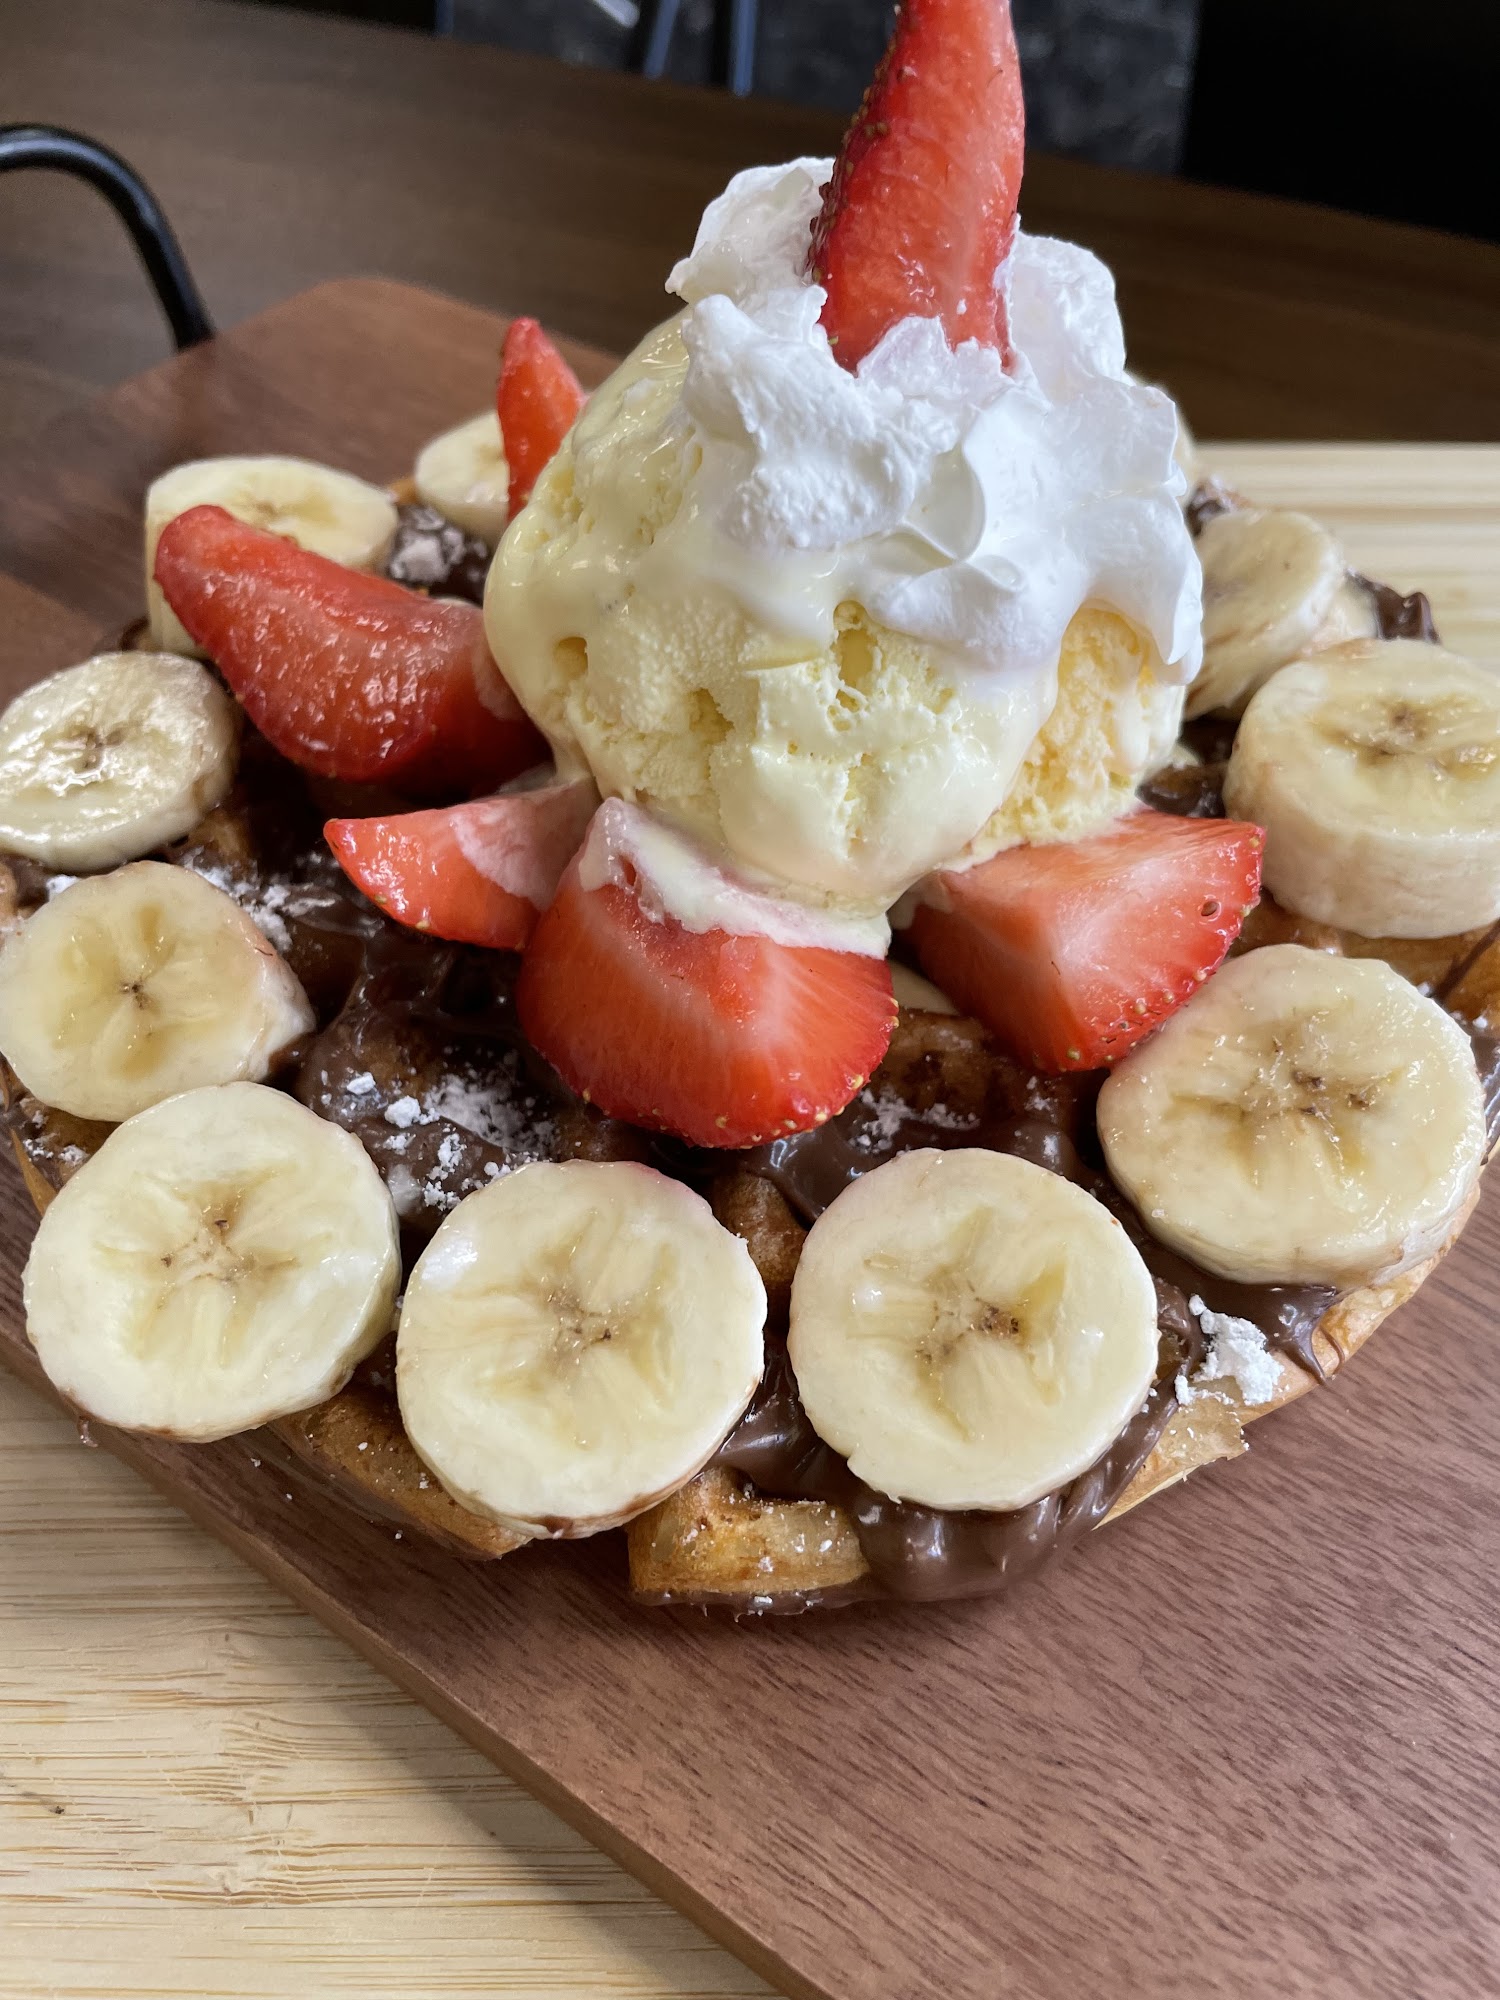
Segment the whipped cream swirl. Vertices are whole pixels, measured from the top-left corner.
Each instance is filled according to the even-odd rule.
[[[1150,635],[1170,678],[1186,684],[1201,663],[1201,572],[1179,507],[1186,479],[1174,459],[1176,411],[1167,395],[1127,377],[1122,330],[1108,268],[1081,247],[1019,233],[1004,273],[1014,356],[1008,373],[997,353],[974,342],[951,349],[937,320],[909,319],[894,326],[851,374],[838,363],[819,320],[825,292],[804,275],[809,233],[832,162],[807,159],[739,174],[704,213],[693,250],[667,282],[689,304],[680,326],[690,359],[681,399],[701,441],[700,506],[739,558],[733,581],[771,624],[826,639],[839,603],[855,599],[884,624],[940,648],[981,682],[1028,683],[1051,677],[1068,623],[1086,602],[1110,607]]]

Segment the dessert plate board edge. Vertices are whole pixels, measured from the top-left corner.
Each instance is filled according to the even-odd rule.
[[[1458,1995],[1491,1989],[1500,1955],[1500,1862],[1492,1806],[1500,1784],[1500,1690],[1489,1611],[1500,1550],[1500,1376],[1491,1359],[1500,1258],[1500,1191],[1492,1188],[1455,1253],[1339,1383],[1255,1428],[1252,1451],[1134,1514],[1004,1601],[945,1607],[876,1608],[742,1627],[637,1611],[625,1599],[620,1541],[542,1548],[481,1568],[402,1540],[260,1462],[253,1437],[204,1448],[93,1434],[483,1751],[786,1992],[819,2000],[1049,2000],[1105,1990],[1170,1999],[1220,1992]],[[418,443],[488,400],[502,320],[455,302],[373,280],[322,286],[111,392],[13,457],[0,484],[0,697],[85,652],[139,609],[139,495],[166,464],[214,452],[295,450],[377,479],[404,472]],[[1204,464],[1258,500],[1300,506],[1329,522],[1361,570],[1430,594],[1446,643],[1500,661],[1500,447],[1205,446]],[[0,1163],[0,1359],[41,1387],[18,1317],[32,1208],[8,1159]],[[608,358],[573,348],[584,380],[598,380]]]

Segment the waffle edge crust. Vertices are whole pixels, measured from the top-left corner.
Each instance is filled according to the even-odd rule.
[[[641,1602],[737,1612],[814,1609],[879,1595],[849,1514],[834,1502],[766,1498],[725,1467],[711,1464],[678,1491],[637,1518],[626,1530],[631,1592]],[[458,1504],[426,1470],[404,1433],[395,1400],[393,1339],[337,1395],[314,1408],[247,1435],[256,1452],[276,1465],[308,1475],[361,1515],[471,1559],[495,1560],[522,1545],[520,1538]],[[1105,1518],[1111,1522],[1198,1468],[1245,1452],[1244,1426],[1313,1388],[1314,1376],[1281,1355],[1274,1393],[1250,1407],[1230,1381],[1176,1409],[1143,1466]],[[13,1074],[0,1063],[0,1091],[22,1177],[38,1212],[43,1211],[74,1166],[101,1142],[109,1127],[90,1126],[24,1096]],[[1475,1204],[1471,1202],[1440,1252],[1395,1278],[1349,1292],[1330,1305],[1314,1333],[1314,1352],[1327,1377],[1340,1370],[1394,1310],[1408,1302],[1457,1239]],[[1379,950],[1410,977],[1429,980],[1473,951],[1470,938]],[[1500,941],[1465,969],[1460,994],[1476,1015],[1500,989]],[[1264,943],[1296,932],[1298,921],[1263,905],[1252,920],[1246,943]],[[1368,940],[1349,941],[1363,955],[1373,948]]]

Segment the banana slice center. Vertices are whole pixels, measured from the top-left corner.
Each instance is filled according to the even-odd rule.
[[[131,729],[123,723],[105,729],[86,721],[52,739],[49,777],[54,780],[53,789],[64,792],[90,785],[109,775],[109,767],[117,760],[115,755],[131,736]]]
[[[1374,697],[1346,711],[1324,729],[1329,741],[1348,752],[1361,770],[1379,770],[1398,760],[1428,773],[1439,782],[1485,777],[1494,767],[1500,752],[1493,735],[1494,712],[1449,690],[1441,704],[1428,704],[1415,694]]]
[[[1257,1045],[1257,1059],[1251,1077],[1205,1065],[1195,1086],[1182,1093],[1183,1102],[1201,1110],[1222,1126],[1226,1143],[1239,1147],[1256,1186],[1285,1172],[1285,1142],[1290,1136],[1315,1145],[1322,1173],[1346,1183],[1357,1183],[1370,1164],[1368,1145],[1376,1131],[1374,1120],[1400,1083],[1402,1068],[1352,1054],[1334,1008],[1319,1008],[1292,1020]]]
[[[495,1400],[532,1399],[560,1440],[585,1451],[601,1444],[616,1423],[622,1398],[657,1415],[668,1409],[673,1391],[672,1333],[662,1306],[679,1282],[679,1259],[669,1244],[656,1244],[643,1267],[638,1256],[623,1255],[616,1225],[596,1213],[575,1241],[561,1241],[534,1255],[520,1281],[506,1288],[486,1289],[487,1317],[508,1336],[503,1346],[487,1338],[475,1377],[476,1391]]]
[[[1039,1259],[1030,1273],[995,1269],[996,1234],[992,1217],[978,1211],[961,1227],[950,1255],[916,1276],[907,1262],[892,1255],[877,1254],[868,1261],[869,1280],[854,1300],[865,1338],[888,1349],[897,1366],[911,1356],[930,1396],[932,1408],[960,1439],[971,1442],[980,1436],[992,1392],[982,1386],[988,1379],[1025,1370],[1037,1400],[1054,1407],[1067,1391],[1067,1375],[1056,1332],[1068,1276],[1061,1258]]]
[[[236,499],[235,511],[245,523],[267,532],[295,538],[299,530],[304,536],[310,528],[334,526],[334,512],[327,498],[313,487],[299,497],[296,506],[289,507],[280,502],[253,496]]]
[[[102,1255],[119,1273],[136,1305],[121,1346],[143,1363],[181,1357],[185,1365],[230,1368],[242,1353],[252,1329],[266,1311],[268,1295],[300,1279],[304,1267],[336,1249],[330,1232],[300,1224],[290,1234],[284,1171],[274,1168],[227,1182],[202,1184],[180,1191],[150,1181],[140,1186],[136,1222],[99,1245]]]
[[[159,1061],[161,1036],[179,1045],[186,1035],[214,1031],[224,1012],[224,996],[213,958],[201,939],[186,936],[158,907],[148,904],[130,912],[129,921],[112,928],[82,929],[71,941],[68,989],[77,997],[68,1018],[57,1023],[60,1041],[75,1041],[83,1027],[99,1048],[100,1058],[128,1077],[138,1077]]]

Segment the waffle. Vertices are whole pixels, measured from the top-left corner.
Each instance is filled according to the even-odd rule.
[[[998,1143],[1069,1175],[1116,1204],[1093,1137],[1096,1077],[1042,1079],[1007,1057],[977,1022],[958,1016],[903,1010],[885,1059],[859,1100],[830,1127],[834,1182],[799,1215],[774,1157],[694,1153],[605,1118],[573,1098],[518,1034],[502,955],[476,954],[397,931],[347,885],[318,836],[326,814],[373,812],[401,803],[295,776],[251,734],[236,795],[174,848],[170,857],[221,884],[272,932],[313,1002],[319,1026],[279,1079],[318,1114],[355,1132],[397,1200],[407,1267],[448,1209],[495,1174],[531,1159],[648,1159],[702,1189],[720,1222],[745,1241],[766,1288],[769,1390],[801,1416],[785,1355],[790,1293],[809,1219],[851,1177],[912,1146]],[[714,1462],[627,1528],[631,1590],[641,1602],[743,1611],[801,1611],[876,1595],[947,1595],[940,1572],[872,1555],[869,1497],[823,1446],[825,1492],[770,1491],[743,1462],[738,1431]],[[1176,1374],[1193,1359],[1169,1331],[1141,1440],[1039,1506],[1037,1532],[1001,1556],[986,1587],[1010,1581],[1079,1533],[1117,1517],[1196,1468],[1245,1451],[1244,1425],[1337,1371],[1434,1268],[1437,1260],[1335,1300],[1305,1327],[1300,1353],[1278,1352],[1274,1391],[1251,1407],[1231,1380],[1179,1401]],[[497,1559],[520,1545],[517,1535],[458,1504],[425,1468],[407,1438],[395,1399],[393,1338],[368,1359],[336,1397],[254,1434],[256,1453],[309,1474],[357,1511],[471,1558]],[[1235,953],[1283,943],[1386,961],[1482,1036],[1500,1016],[1500,927],[1440,940],[1366,939],[1286,912],[1265,896],[1244,924]],[[113,1129],[47,1107],[25,1093],[0,1063],[0,1093],[25,1184],[40,1209]],[[1164,811],[1215,814],[1232,725],[1189,725],[1197,762],[1160,772],[1142,795]],[[46,886],[28,864],[0,865],[0,934],[42,901]],[[1004,1525],[1015,1517],[936,1517],[883,1502],[925,1534],[965,1518]],[[441,1107],[411,1129],[382,1115],[400,1100]],[[1403,619],[1422,613],[1420,637],[1433,637],[1424,601],[1387,594]],[[1203,488],[1195,505],[1214,513],[1242,503]],[[1191,1321],[1186,1280],[1175,1285],[1177,1321]]]
[[[871,1569],[849,1508],[832,1500],[775,1498],[716,1462],[627,1529],[631,1589],[642,1602],[742,1611],[803,1611],[887,1593]],[[394,1392],[393,1343],[386,1343],[329,1402],[255,1433],[257,1453],[301,1468],[358,1511],[471,1558],[496,1559],[519,1546],[518,1538],[455,1502],[426,1471],[402,1430]],[[865,1100],[916,1143],[963,1143],[966,1131],[1022,1108],[1036,1081],[999,1051],[980,1025],[964,1017],[905,1011]],[[1500,939],[1494,931],[1419,943],[1348,938],[1292,916],[1265,898],[1246,924],[1241,948],[1288,941],[1385,958],[1482,1030],[1500,1007]],[[1316,1375],[1283,1355],[1275,1394],[1252,1409],[1228,1383],[1176,1410],[1103,1518],[1112,1520],[1197,1468],[1245,1451],[1244,1424],[1312,1388]],[[745,1240],[766,1286],[773,1363],[784,1341],[791,1285],[806,1230],[764,1171],[735,1157],[708,1174],[705,1189],[718,1219]],[[40,1210],[111,1130],[39,1104],[5,1071],[0,1077],[14,1147],[28,1190]],[[1343,1366],[1389,1314],[1414,1294],[1438,1258],[1392,1280],[1344,1295],[1322,1316],[1313,1337],[1314,1358],[1326,1376]],[[554,1157],[639,1157],[645,1138],[565,1106]],[[430,1044],[418,1051],[388,1035],[360,1041],[360,1061],[375,1066],[383,1102],[422,1086],[423,1070],[438,1060]],[[222,855],[247,854],[242,820],[221,815],[194,839],[213,841]],[[1090,1114],[1086,1079],[1045,1086],[1075,1096],[1065,1110],[1082,1132]],[[0,878],[0,911],[25,905],[14,878]]]
[[[892,1593],[892,1579],[873,1572],[849,1508],[834,1501],[773,1499],[718,1463],[628,1527],[632,1592],[643,1602],[740,1611],[798,1611]],[[1246,1424],[1313,1388],[1319,1373],[1282,1354],[1274,1393],[1251,1407],[1230,1381],[1176,1409],[1103,1518],[1113,1520],[1199,1467],[1243,1453]],[[873,1082],[919,1112],[937,1089],[949,1112],[980,1118],[1010,1065],[978,1024],[966,1019],[903,1013],[886,1064]],[[712,1191],[719,1218],[745,1237],[768,1288],[773,1341],[784,1330],[786,1303],[803,1231],[788,1204],[763,1178],[739,1168],[724,1174]],[[1411,947],[1403,940],[1377,954],[1441,992],[1446,1002],[1481,1028],[1500,998],[1500,936],[1493,931]],[[1412,1297],[1461,1230],[1467,1211],[1442,1253],[1388,1281],[1349,1292],[1327,1308],[1312,1334],[1312,1359],[1325,1379],[1343,1367],[1388,1316]],[[1382,941],[1305,934],[1308,927],[1266,899],[1247,923],[1246,948],[1288,940],[1370,956]]]

